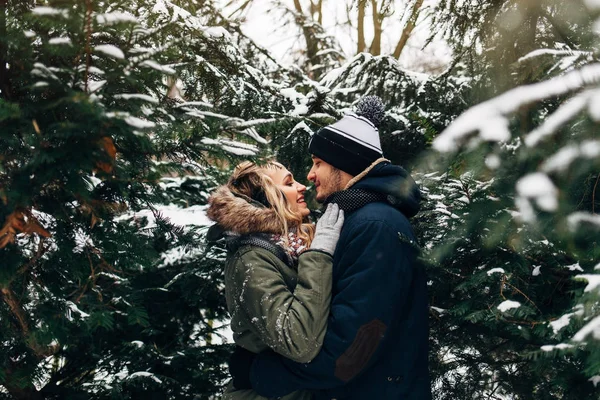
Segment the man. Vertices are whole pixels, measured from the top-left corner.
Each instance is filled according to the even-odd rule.
[[[300,389],[313,389],[316,399],[354,399],[359,400],[410,399],[426,400],[431,398],[428,370],[428,343],[426,279],[423,269],[416,262],[418,247],[408,219],[418,213],[420,198],[419,188],[403,168],[393,165],[383,158],[378,131],[369,118],[383,113],[380,101],[366,98],[361,107],[361,115],[351,114],[313,134],[309,147],[314,162],[307,178],[315,184],[317,200],[326,204],[337,203],[345,212],[345,221],[334,256],[332,303],[327,330],[322,349],[309,364],[296,363],[269,351],[248,357],[236,351],[230,365],[235,385],[250,386],[264,397],[278,397]]]

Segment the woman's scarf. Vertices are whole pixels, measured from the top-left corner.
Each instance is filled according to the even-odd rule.
[[[292,258],[295,264],[297,262],[299,255],[307,249],[306,244],[302,239],[298,237],[294,231],[290,231],[287,236],[287,243],[282,235],[278,234],[273,234],[271,237],[272,241],[283,248]]]

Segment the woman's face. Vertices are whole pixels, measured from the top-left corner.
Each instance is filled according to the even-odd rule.
[[[291,209],[295,212],[297,212],[303,217],[309,216],[310,212],[304,199],[304,194],[306,190],[306,186],[294,180],[293,175],[285,168],[269,168],[264,170],[265,174],[270,177],[273,181],[284,194],[291,206]]]

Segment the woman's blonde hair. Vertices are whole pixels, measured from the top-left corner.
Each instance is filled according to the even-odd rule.
[[[284,194],[267,174],[265,170],[274,169],[286,169],[283,165],[275,161],[269,161],[264,164],[259,165],[249,161],[244,161],[236,166],[227,184],[228,188],[234,193],[243,195],[262,203],[266,206],[275,210],[276,214],[280,221],[283,228],[281,234],[282,238],[287,242],[289,230],[295,228],[297,236],[305,242],[308,247],[312,241],[315,230],[314,225],[309,223],[304,223],[303,218],[298,212],[294,212]]]

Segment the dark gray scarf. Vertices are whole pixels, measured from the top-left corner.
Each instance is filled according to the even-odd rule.
[[[387,202],[387,195],[380,193],[373,192],[361,189],[356,189],[350,188],[350,189],[339,191],[332,194],[325,200],[323,207],[326,207],[328,204],[333,203],[337,204],[344,212],[348,213],[359,209],[372,202]]]

